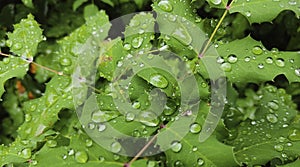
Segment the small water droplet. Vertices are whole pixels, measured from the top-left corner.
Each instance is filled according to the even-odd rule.
[[[289,2],[288,3],[293,6],[296,5],[297,5],[297,4],[296,0],[289,0]]]
[[[199,133],[201,130],[201,126],[197,123],[193,123],[190,127],[190,132],[193,133]]]
[[[283,151],[284,147],[282,146],[284,145],[278,144],[274,146],[274,149],[279,152]]]
[[[184,167],[184,165],[181,161],[177,160],[176,162],[175,160],[174,167]]]
[[[275,64],[279,67],[284,67],[285,65],[285,63],[283,59],[282,58],[278,58],[277,60],[276,58]]]
[[[30,122],[32,119],[32,118],[31,114],[25,114],[25,120],[26,122]]]
[[[263,52],[262,48],[259,46],[255,46],[254,48],[253,46],[252,52],[253,54],[258,55],[262,54]]]
[[[268,64],[272,64],[273,63],[273,59],[271,57],[267,57],[265,60],[266,63]]]
[[[92,130],[95,128],[95,124],[93,123],[88,123],[88,128]]]
[[[178,153],[176,152],[180,152],[182,148],[182,144],[178,141],[175,141],[171,143],[171,149],[172,151]]]
[[[159,74],[153,74],[155,75],[151,75],[150,78],[150,83],[154,86],[160,88],[166,88],[168,86],[168,82],[166,78],[163,76]]]
[[[141,25],[140,24],[140,22],[139,21],[135,19],[131,19],[131,22],[130,20],[129,26],[134,27]]]
[[[201,166],[204,165],[205,161],[201,158],[198,158],[197,162],[197,166]]]
[[[238,59],[236,56],[237,55],[229,55],[227,60],[228,60],[229,63],[236,63]]]
[[[223,0],[210,0],[211,3],[215,5],[220,5],[222,1]]]
[[[258,67],[259,69],[263,69],[264,68],[264,64],[260,63],[259,62]]]
[[[140,47],[141,46],[143,42],[143,38],[139,36],[133,39],[131,45],[132,43],[132,47],[136,49]]]
[[[57,141],[55,140],[48,140],[46,144],[48,147],[52,148],[57,146]]]
[[[22,49],[23,47],[23,45],[19,43],[17,43],[13,45],[13,49],[18,50]]]
[[[300,68],[296,68],[298,69],[295,69],[295,74],[300,77]]]
[[[86,147],[91,147],[93,145],[93,141],[90,139],[86,139],[85,143]]]
[[[246,56],[244,60],[246,62],[248,62],[252,59],[248,56]]]
[[[131,49],[131,45],[127,43],[123,45],[123,48],[128,51],[129,50]]]
[[[198,150],[198,147],[197,146],[193,146],[192,149],[193,153],[194,152]]]
[[[225,61],[223,57],[219,56],[218,56],[216,62],[217,60],[217,63],[221,64],[225,62],[223,61]]]
[[[72,64],[72,60],[69,58],[64,58],[60,59],[60,64],[64,66],[70,66]]]
[[[75,157],[74,158],[76,162],[81,163],[86,163],[88,160],[88,154],[84,151],[79,151],[75,153]]]
[[[113,153],[117,153],[121,151],[122,147],[120,143],[118,142],[113,142],[111,145],[111,150]]]
[[[172,22],[175,22],[177,18],[177,16],[175,15],[170,14],[168,17],[168,20]]]
[[[221,63],[221,68],[226,72],[230,72],[232,69],[231,64],[229,63],[223,63],[222,65]]]
[[[298,129],[294,129],[290,131],[288,138],[292,141],[300,141],[300,131]]]
[[[4,58],[3,61],[4,64],[8,64],[10,61],[10,59],[8,58]]]
[[[74,149],[70,149],[69,151],[68,149],[68,155],[71,156],[75,154],[75,153]]]
[[[104,162],[105,161],[105,157],[101,156],[100,155],[98,159],[100,162]]]
[[[274,110],[278,110],[279,108],[279,106],[276,101],[271,101],[267,103],[267,106],[272,109]]]
[[[67,157],[67,155],[63,154],[62,157],[62,158],[64,161]]]
[[[141,112],[138,117],[140,122],[144,124],[145,125],[153,127],[158,125],[159,123],[160,122],[155,113],[148,111],[143,111],[145,112]]]
[[[105,130],[106,129],[106,125],[104,124],[99,124],[98,127],[98,131],[101,132]]]
[[[140,137],[141,135],[140,131],[136,129],[136,130],[133,131],[132,134],[133,137]]]
[[[133,113],[127,113],[125,116],[125,120],[129,122],[134,120],[135,116],[135,114]]]
[[[29,159],[31,156],[31,149],[30,148],[26,148],[21,151],[21,156],[26,159]]]
[[[271,123],[277,123],[278,119],[274,114],[267,114],[266,119],[267,117],[267,120]]]
[[[248,18],[249,17],[251,16],[251,12],[250,11],[246,11],[245,14]]]
[[[172,37],[176,38],[178,40],[182,43],[187,46],[191,44],[192,40],[192,38],[189,33],[186,29],[182,27],[178,27],[177,29],[176,27],[172,33]]]
[[[171,3],[167,0],[162,0],[158,3],[158,7],[162,9],[163,11],[167,12],[171,12],[173,9],[173,7]]]

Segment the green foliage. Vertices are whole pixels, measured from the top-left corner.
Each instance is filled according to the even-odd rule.
[[[236,0],[229,6],[230,0],[167,0],[143,1],[113,0],[91,1],[86,0],[66,1],[51,0],[41,1],[22,0],[23,4],[11,2],[0,2],[0,45],[1,49],[0,74],[0,166],[112,166],[119,167],[126,166],[141,149],[148,147],[142,154],[144,158],[139,158],[129,165],[132,167],[197,166],[217,167],[228,166],[299,166],[300,148],[300,116],[299,112],[300,88],[299,25],[299,2],[294,0]],[[138,10],[150,9],[152,7],[155,13],[143,12],[121,19],[120,24],[124,24],[123,38],[118,37],[110,39],[109,33],[113,25],[108,20]],[[285,47],[271,48],[280,44],[266,45],[266,41],[274,38],[268,33],[282,28],[287,35],[283,40],[288,43]],[[212,43],[207,43],[210,36],[218,25],[221,25],[212,38]],[[230,14],[221,19],[222,14],[226,9]],[[294,14],[294,19],[283,19]],[[258,30],[261,37],[255,36]],[[116,136],[111,129],[118,131]],[[201,51],[206,51],[204,55],[200,55]],[[209,129],[215,125],[216,129]],[[205,141],[200,140],[207,137]],[[221,88],[226,89],[226,93]]]

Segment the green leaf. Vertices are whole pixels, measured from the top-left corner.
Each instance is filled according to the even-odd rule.
[[[260,42],[256,41],[249,37],[247,37],[240,40],[236,40],[231,42],[227,44],[219,45],[218,51],[220,55],[215,61],[219,62],[221,67],[226,73],[226,75],[231,82],[243,85],[250,82],[257,83],[268,81],[272,81],[275,77],[281,74],[284,74],[290,82],[300,82],[300,77],[299,70],[300,58],[297,52],[279,51],[277,49],[273,49],[269,51],[263,47],[263,46]]]
[[[239,12],[240,13],[247,17],[251,24],[252,23],[259,23],[267,21],[272,21],[281,11],[286,10],[291,10],[295,12],[298,18],[300,16],[299,3],[297,0],[250,0],[252,1],[244,0],[238,0],[234,2],[229,11],[231,13]]]
[[[84,18],[86,19],[91,16],[95,15],[99,10],[97,6],[93,4],[91,4],[84,7]]]
[[[32,0],[22,0],[23,4],[27,7],[32,8],[34,8],[34,6],[32,2]]]
[[[277,166],[280,167],[295,167],[300,165],[300,160],[297,160],[294,162],[283,165]]]
[[[22,19],[20,23],[14,25],[14,29],[13,33],[9,32],[8,34],[7,32],[8,39],[6,42],[7,46],[9,47],[11,52],[15,53],[16,55],[21,56],[28,58],[32,58],[35,54],[36,53],[38,44],[43,40],[42,30],[39,28],[39,24],[34,20],[34,16],[30,14],[29,14],[26,19]]]
[[[246,94],[247,98],[237,102],[237,107],[242,113],[247,115],[246,109],[250,107],[255,107],[254,112],[250,118],[247,118],[237,126],[233,127],[234,131],[231,135],[237,138],[227,141],[234,146],[234,152],[236,160],[240,165],[245,164],[250,166],[255,165],[264,165],[272,159],[278,158],[281,162],[280,164],[293,160],[300,155],[299,146],[300,148],[300,143],[298,139],[292,138],[298,133],[297,129],[298,123],[294,121],[295,117],[297,113],[296,106],[292,101],[290,95],[286,94],[284,89],[278,89],[275,87],[270,85],[261,87],[256,94],[253,90],[249,89],[248,93]],[[243,100],[247,105],[242,105]],[[231,117],[238,113],[233,113],[230,117]],[[252,98],[252,102],[248,103]]]
[[[73,4],[72,9],[73,7],[73,11],[75,11],[84,3],[88,1],[89,0],[76,0]]]

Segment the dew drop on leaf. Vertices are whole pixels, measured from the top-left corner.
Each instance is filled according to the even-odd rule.
[[[10,61],[10,59],[8,58],[4,58],[3,61],[4,64],[8,64]]]
[[[171,143],[171,149],[172,151],[178,153],[176,152],[180,152],[182,148],[182,144],[178,141],[175,141]]]
[[[140,102],[137,101],[133,103],[132,106],[133,108],[138,109],[139,109],[141,105]]]
[[[178,160],[174,162],[174,167],[184,167],[183,163],[179,160]]]
[[[128,113],[126,113],[125,118],[125,120],[129,122],[134,120],[135,116],[135,114],[130,112]]]
[[[297,4],[296,0],[289,0],[289,2],[288,3],[293,6],[296,5],[297,5]]]
[[[55,140],[48,140],[46,143],[47,146],[51,148],[58,146],[57,145],[57,141]]]
[[[296,69],[295,70],[295,74],[300,77],[300,68]]]
[[[60,64],[64,66],[70,66],[72,62],[73,61],[69,58],[63,58],[60,60]]]
[[[25,121],[28,122],[32,120],[32,118],[31,114],[25,114]]]
[[[95,124],[93,123],[88,123],[88,128],[92,130],[95,128]]]
[[[231,64],[229,63],[223,63],[222,65],[221,63],[221,68],[226,72],[230,72],[232,69]]]
[[[266,119],[267,117],[267,120],[271,123],[277,123],[278,119],[274,114],[267,114]]]
[[[199,133],[201,130],[201,126],[197,123],[193,123],[190,127],[190,132],[193,133]]]
[[[215,5],[220,5],[222,1],[220,0],[211,0],[209,1]]]
[[[74,149],[69,149],[68,151],[68,155],[71,156],[75,154],[75,153]]]
[[[268,64],[272,64],[273,63],[273,59],[271,57],[267,57],[265,60],[266,63]]]
[[[259,63],[258,66],[259,69],[263,69],[264,67],[265,66],[261,63]]]
[[[147,111],[143,111],[145,112],[140,113],[139,117],[139,121],[145,125],[153,127],[158,125],[159,124],[159,120],[156,115],[157,114],[152,113],[154,112]]]
[[[104,124],[99,124],[98,127],[98,131],[101,132],[105,130],[106,129],[106,125]]]
[[[120,158],[120,156],[116,154],[114,154],[113,157],[115,161],[119,160]]]
[[[254,48],[253,46],[252,52],[253,54],[258,55],[262,54],[263,52],[262,48],[259,46],[255,46]]]
[[[245,62],[248,62],[252,59],[248,56],[246,56],[244,59]]]
[[[86,147],[91,147],[93,145],[93,141],[90,139],[86,139],[85,144]]]
[[[67,159],[67,155],[63,154],[62,157],[63,160]]]
[[[22,150],[21,153],[21,157],[25,158],[26,159],[30,158],[31,156],[31,149],[30,148],[26,148]]]
[[[291,130],[291,132],[289,134],[288,138],[292,141],[300,141],[300,131],[298,129],[295,129]]]
[[[150,84],[151,84],[156,87],[161,88],[166,88],[168,86],[168,82],[166,78],[163,76],[159,74],[153,74],[155,75],[151,75],[150,78]]]
[[[216,61],[218,61],[216,62],[220,64],[224,63],[224,58],[220,56],[218,56]]]
[[[140,137],[141,135],[140,131],[136,129],[132,132],[132,136],[135,137]]]
[[[227,59],[229,63],[236,63],[238,59],[236,56],[237,55],[229,55],[228,59]]]
[[[74,157],[76,162],[81,163],[86,163],[88,160],[88,154],[84,151],[79,151],[75,153],[75,157]]]
[[[154,161],[150,161],[150,159],[147,163],[147,167],[155,167],[156,166],[156,162]]]
[[[118,142],[113,142],[111,145],[111,150],[113,153],[117,153],[120,152],[122,147],[120,143]]]
[[[245,14],[248,18],[249,17],[251,16],[251,12],[250,11],[246,11]]]
[[[279,108],[279,106],[276,101],[271,101],[267,103],[267,106],[272,109],[274,110],[278,110]]]
[[[13,45],[13,49],[18,50],[22,49],[23,45],[19,43],[17,43]]]
[[[274,149],[279,152],[283,151],[284,147],[280,144],[278,144],[274,146]]]
[[[197,166],[203,166],[205,162],[202,158],[198,158],[197,162]]]
[[[138,20],[134,19],[132,19],[129,24],[129,26],[134,27],[141,25],[140,24],[140,22]]]
[[[191,36],[189,34],[186,29],[185,29],[181,27],[178,28],[177,28],[172,32],[172,36],[181,42],[185,45],[187,46],[191,44],[192,40]]]
[[[98,159],[100,162],[104,162],[105,161],[105,157],[101,156],[100,155]]]
[[[131,45],[127,43],[123,45],[123,48],[128,51],[129,50],[131,49]]]
[[[167,0],[162,0],[158,3],[158,7],[162,9],[163,11],[167,12],[171,12],[173,9],[173,7],[171,3]]]
[[[168,20],[172,22],[175,22],[177,18],[175,15],[170,14],[168,17]]]
[[[278,58],[277,60],[276,58],[275,64],[279,67],[284,67],[285,65],[285,63],[283,59],[282,58]]]
[[[132,42],[131,45],[132,43],[132,47],[136,49],[140,47],[141,46],[143,42],[143,38],[139,36],[135,38],[133,38],[131,42]]]

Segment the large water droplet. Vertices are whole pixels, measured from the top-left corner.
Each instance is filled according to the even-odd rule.
[[[123,48],[128,51],[129,50],[131,49],[131,45],[127,43],[123,45]]]
[[[155,75],[151,75],[150,78],[150,83],[154,86],[160,88],[166,88],[168,86],[168,82],[166,78],[163,76],[159,74],[153,74]]]
[[[297,4],[296,0],[289,0],[289,2],[288,3],[293,6],[296,5],[297,5]]]
[[[229,63],[236,63],[238,59],[236,56],[237,55],[229,55],[227,60],[228,60]]]
[[[29,159],[31,156],[31,149],[30,148],[26,148],[21,151],[21,156],[26,159]]]
[[[141,46],[143,42],[143,38],[139,36],[133,39],[131,45],[132,43],[132,47],[136,48],[136,49],[140,47]]]
[[[75,153],[75,157],[74,157],[76,162],[81,163],[86,163],[88,160],[88,154],[84,151],[79,151]]]
[[[135,114],[133,113],[127,113],[125,116],[125,120],[129,122],[134,120],[135,116]]]
[[[272,64],[273,63],[273,59],[271,57],[267,57],[265,60],[266,63],[268,64]]]
[[[118,142],[113,142],[111,145],[111,150],[113,153],[117,153],[120,152],[122,147],[120,143]]]
[[[87,143],[85,143],[86,147],[91,147],[93,145],[93,141],[90,139],[86,139],[86,141],[85,142]]]
[[[133,103],[132,106],[132,107],[136,109],[140,108],[141,105],[140,102],[137,101]]]
[[[277,123],[278,119],[274,114],[267,114],[266,119],[267,117],[267,120],[271,123]]]
[[[162,0],[158,3],[158,7],[162,9],[163,11],[167,12],[171,12],[173,9],[173,7],[171,3],[167,0]]]
[[[190,132],[193,133],[199,133],[201,130],[201,126],[197,123],[193,123],[190,127]]]
[[[182,145],[179,141],[175,141],[171,143],[171,149],[172,151],[177,153],[177,152],[181,151],[182,147]]]
[[[283,151],[284,147],[282,146],[284,145],[278,144],[274,146],[274,149],[279,152]]]
[[[52,148],[57,146],[57,141],[55,140],[48,140],[46,144],[47,146]]]
[[[252,52],[253,54],[258,55],[262,54],[263,52],[262,48],[259,46],[255,46],[254,48],[253,46]]]
[[[105,130],[106,129],[106,125],[104,124],[99,124],[98,127],[98,131],[101,132]]]
[[[222,1],[223,0],[211,0],[209,1],[215,5],[220,5]]]
[[[275,64],[279,67],[284,67],[285,65],[285,63],[283,59],[282,58],[278,58],[277,60],[276,58]]]
[[[118,116],[117,114],[111,111],[106,112],[102,111],[97,111],[93,112],[91,117],[92,121],[97,123],[104,122],[108,121]]]
[[[232,69],[231,64],[229,63],[223,63],[222,65],[221,63],[221,68],[226,72],[230,72]]]
[[[216,62],[217,60],[217,63],[221,64],[225,62],[223,61],[225,61],[223,57],[219,56],[218,56]]]

